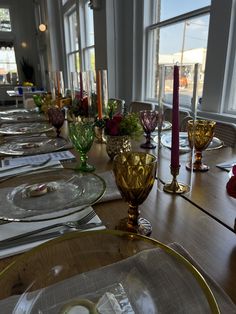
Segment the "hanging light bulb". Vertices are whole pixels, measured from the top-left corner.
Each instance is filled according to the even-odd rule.
[[[39,30],[39,31],[44,32],[47,30],[47,26],[44,24],[42,23],[38,26]]]

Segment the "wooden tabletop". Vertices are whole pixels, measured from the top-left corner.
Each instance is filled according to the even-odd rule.
[[[178,195],[174,195],[163,192],[156,183],[147,199],[140,207],[141,215],[150,221],[153,229],[151,237],[152,237],[166,244],[176,242],[182,245],[193,257],[200,265],[225,291],[232,299],[236,304],[236,235],[221,223],[209,215],[210,211],[232,226],[232,222],[236,200],[229,197],[225,194],[225,184],[227,180],[227,173],[214,167],[215,162],[224,162],[234,152],[224,148],[217,151],[206,153],[205,158],[211,165],[211,169],[208,173],[195,174],[192,195],[186,198]],[[127,205],[121,200],[118,200],[94,205],[94,209],[108,228],[113,229],[116,227],[120,219],[127,216]],[[106,153],[106,145],[94,143],[93,147],[89,153],[89,162],[96,166],[96,173],[112,169],[112,163]],[[7,265],[17,257],[14,256],[0,261],[0,269]],[[141,150],[138,144],[134,144],[134,150]],[[64,167],[73,167],[74,163],[67,163]],[[228,214],[226,210],[230,204],[230,210]],[[157,154],[156,149],[150,152]],[[166,171],[170,171],[168,165]],[[218,182],[216,185],[216,178],[218,178]]]

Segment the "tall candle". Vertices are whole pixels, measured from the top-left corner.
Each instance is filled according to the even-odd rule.
[[[102,103],[101,86],[101,75],[100,71],[97,71],[96,74],[96,78],[97,100],[98,115],[98,119],[102,119]]]
[[[60,72],[58,71],[56,72],[57,82],[58,96],[59,98],[60,96],[60,92],[61,94],[60,87]]]
[[[173,94],[172,113],[172,133],[171,152],[171,167],[176,168],[180,167],[179,166],[179,67],[175,65],[174,68],[173,90]]]

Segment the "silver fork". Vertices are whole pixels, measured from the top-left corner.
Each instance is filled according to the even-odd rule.
[[[57,227],[66,227],[74,229],[80,229],[80,226],[83,226],[83,229],[86,229],[85,223],[86,225],[90,220],[96,216],[96,214],[94,210],[92,210],[86,215],[82,218],[77,221],[69,221],[48,226],[31,231],[12,237],[11,238],[0,241],[0,245],[1,245],[20,239],[34,235]]]

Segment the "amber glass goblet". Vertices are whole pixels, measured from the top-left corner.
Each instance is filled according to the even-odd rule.
[[[149,221],[140,217],[139,205],[141,205],[147,198],[154,184],[156,171],[156,158],[154,155],[142,152],[129,152],[116,155],[113,161],[113,171],[115,176],[116,184],[123,198],[129,204],[128,217],[120,221],[120,223],[117,227],[117,229],[145,235],[150,235],[153,230]]]
[[[75,169],[75,170],[79,170],[85,172],[90,172],[95,170],[95,167],[87,163],[88,158],[87,154],[91,147],[93,143],[95,134],[94,129],[94,123],[92,122],[74,122],[69,124],[69,136],[74,146],[79,153],[80,155],[80,163]]]
[[[60,136],[61,127],[62,127],[65,120],[65,111],[62,109],[55,107],[48,109],[48,113],[49,123],[51,123],[56,129],[57,137],[61,137]]]
[[[151,141],[151,133],[156,130],[154,129],[157,127],[158,121],[158,112],[153,110],[144,110],[140,111],[140,118],[141,124],[145,133],[146,140],[147,141],[139,146],[142,148],[151,149],[156,148],[156,145],[152,144]]]
[[[188,138],[190,147],[195,149],[195,160],[193,163],[193,171],[207,171],[209,170],[209,166],[203,163],[202,160],[202,151],[206,149],[209,145],[213,138],[214,134],[214,130],[216,123],[215,121],[207,120],[189,120],[187,126]],[[191,162],[189,162],[186,166],[186,167],[189,171],[191,168]]]

